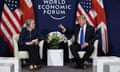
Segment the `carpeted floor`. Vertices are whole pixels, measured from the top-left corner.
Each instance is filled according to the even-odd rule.
[[[26,67],[23,67],[23,72],[92,72],[92,66],[88,67],[88,68],[83,70],[81,69],[76,69],[74,68],[70,65],[66,65],[62,67],[51,67],[43,66],[39,69],[31,71]]]

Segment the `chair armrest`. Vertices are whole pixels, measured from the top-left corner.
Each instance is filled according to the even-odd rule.
[[[43,48],[44,40],[41,40],[39,43],[40,50],[39,48],[40,51],[39,52],[41,59],[43,58]]]
[[[14,52],[14,56],[17,57],[18,57],[18,49],[19,51],[18,44],[19,34],[15,34],[14,36],[13,34],[13,42]]]
[[[70,59],[74,58],[71,52],[70,46],[72,45],[75,39],[75,38],[74,34],[71,39],[68,40],[68,47],[69,57]]]
[[[94,45],[94,50],[91,56],[93,59],[93,57],[97,57],[98,51],[98,40],[95,40]]]
[[[94,45],[95,48],[98,48],[98,40],[95,40]]]
[[[68,46],[71,46],[75,40],[75,36],[73,35],[71,39],[68,40]]]

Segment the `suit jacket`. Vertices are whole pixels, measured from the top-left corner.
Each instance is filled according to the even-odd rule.
[[[85,42],[88,42],[89,45],[93,45],[94,42],[96,38],[96,35],[94,27],[93,27],[88,24],[86,26],[86,30],[85,34],[86,32],[85,37]],[[75,40],[74,43],[77,43],[78,36],[80,28],[81,27],[77,24],[74,24],[76,25],[72,28],[74,29],[66,29],[66,32],[64,33],[71,33],[75,36]]]
[[[22,30],[20,34],[20,36],[18,42],[19,47],[25,46],[25,43],[28,42],[32,41],[32,40],[37,38],[37,39],[41,40],[40,36],[41,37],[39,34],[37,29],[33,30],[30,32],[28,31],[26,27],[25,27],[23,28],[22,29]]]

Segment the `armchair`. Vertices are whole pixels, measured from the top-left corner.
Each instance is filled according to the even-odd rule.
[[[95,40],[94,45],[94,50],[91,56],[89,57],[92,58],[97,57],[98,44],[98,40]],[[73,35],[72,37],[69,41],[68,39],[68,46],[69,50],[68,48],[69,52],[69,59],[70,59],[74,58],[70,50],[70,45],[71,47],[72,43],[74,40],[75,39]],[[78,53],[80,57],[84,56],[84,51],[79,51]]]
[[[25,59],[29,58],[28,52],[26,51],[19,51],[18,42],[19,38],[19,34],[15,34],[14,36],[13,34],[13,38],[14,50],[14,57],[21,59]],[[44,41],[43,40],[39,42],[39,47],[40,47],[39,51],[40,50],[39,52],[41,59],[43,54],[41,53],[43,53],[42,50]]]

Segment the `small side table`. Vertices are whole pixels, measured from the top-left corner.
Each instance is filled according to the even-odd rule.
[[[0,62],[0,72],[14,72],[14,65],[13,64],[9,64],[3,63],[1,64]]]
[[[104,72],[120,72],[120,62],[112,62],[108,63],[105,63],[104,66]]]
[[[21,64],[19,59],[14,57],[0,57],[0,64],[4,64],[2,63],[7,64],[13,64],[14,66],[14,72],[21,72]]]
[[[47,62],[48,64],[46,65],[51,66],[63,66],[65,64],[63,63],[64,61],[63,57],[64,59],[63,54],[63,49],[48,49],[47,58]]]
[[[93,58],[93,72],[104,72],[104,65],[105,63],[114,62],[120,62],[120,58],[113,56],[104,56],[102,57],[97,57]]]

